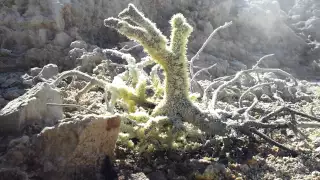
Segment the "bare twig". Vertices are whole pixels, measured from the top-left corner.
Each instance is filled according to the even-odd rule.
[[[65,104],[51,103],[47,103],[47,105],[52,106],[56,106],[69,107],[73,107],[88,111],[88,112],[99,115],[100,114],[94,111],[84,107],[80,105],[74,104]]]
[[[190,87],[192,92],[193,88],[192,84],[194,81],[197,86],[201,91],[200,96],[202,97],[204,93],[204,91],[200,84],[196,81],[195,82],[195,78],[199,75],[200,75],[200,73],[204,72],[208,72],[209,69],[211,69],[217,65],[215,62],[215,64],[208,67],[209,68],[204,68],[200,70],[195,73],[191,80],[191,85]]]
[[[257,62],[252,68],[253,69],[259,68],[259,66],[262,62],[263,61],[267,58],[270,57],[274,56],[274,54],[270,54],[266,55],[260,58]]]
[[[315,121],[320,122],[320,118],[314,117],[304,113],[300,112],[297,111],[292,109],[285,106],[283,106],[279,108],[273,112],[270,113],[266,116],[260,119],[260,122],[264,123],[268,121],[271,117],[275,116],[284,111],[286,111],[290,113],[290,114],[293,113],[300,116],[310,119]],[[303,126],[302,124],[298,125],[296,126]]]
[[[246,110],[245,109],[244,116],[246,120],[250,120],[250,116],[249,113],[258,103],[259,102],[257,97],[258,96],[254,95],[255,97],[254,98],[254,102],[250,105],[252,106],[249,106]]]
[[[131,47],[127,48],[127,45],[126,45],[119,50],[121,52],[126,52],[127,53],[135,49],[140,48],[142,49],[143,48],[142,45],[138,44],[135,45]]]
[[[51,83],[51,85],[56,86],[64,79],[68,77],[75,76],[86,81],[93,82],[97,85],[103,88],[109,82],[106,82],[102,80],[95,78],[94,78],[87,74],[77,70],[69,70],[71,71],[66,71],[60,74],[58,78],[56,80]]]
[[[115,63],[110,63],[107,65],[111,66],[115,66],[120,67],[127,68],[127,65]]]
[[[219,31],[228,27],[232,25],[232,21],[225,23],[224,25],[217,28],[213,31],[202,45],[202,46],[195,55],[191,58],[190,63],[190,74],[192,78],[194,75],[193,69],[194,63],[195,60],[198,59],[200,54],[204,49],[210,41],[214,35],[216,35]]]
[[[273,83],[261,83],[263,84],[258,84],[254,86],[249,88],[240,96],[239,101],[239,108],[242,108],[243,106],[242,101],[245,96],[249,93],[250,93],[255,89],[259,87],[267,85],[271,85]]]
[[[279,101],[280,101],[283,106],[285,105],[285,101],[283,99],[280,94],[281,94],[281,92],[277,90],[275,91],[277,92],[273,93],[273,98]]]
[[[210,89],[212,89],[212,87],[216,85],[222,81],[228,80],[228,79],[232,77],[229,76],[224,76],[226,77],[221,77],[214,80],[213,81],[204,91],[203,96],[202,98],[206,105],[207,107],[208,105],[208,94]]]
[[[286,147],[287,146],[285,146],[270,138],[266,135],[260,132],[255,128],[250,128],[250,131],[255,134],[262,138],[269,143],[276,146],[289,152],[294,156],[298,155],[299,154],[298,152]]]
[[[304,113],[300,112],[297,111],[287,107],[286,106],[285,110],[293,113],[300,116],[310,119],[315,121],[320,122],[320,118],[314,117]]]
[[[233,84],[238,81],[238,80],[243,74],[248,73],[255,72],[259,73],[270,72],[278,73],[285,76],[290,78],[295,84],[296,87],[298,84],[297,80],[290,74],[280,69],[261,68],[260,68],[256,69],[251,69],[238,72],[234,77],[234,78],[227,82],[226,82],[220,86],[214,91],[212,99],[212,108],[215,109],[216,107],[218,95],[220,91],[228,86]]]
[[[298,122],[297,127],[306,128],[319,128],[320,127],[320,123],[309,123],[303,122],[305,123],[299,123]]]
[[[111,89],[120,89],[117,86],[102,80],[98,79],[80,71],[74,70],[69,70],[71,71],[66,71],[60,74],[60,75],[56,80],[51,83],[51,85],[56,86],[64,79],[71,76],[76,76],[86,81],[87,81],[91,82],[83,88],[80,92],[80,95],[84,93],[89,91],[91,87],[97,86],[103,88],[104,90]],[[130,96],[131,100],[135,101],[137,104],[143,107],[150,108],[154,108],[156,105],[152,102],[146,100],[142,100],[134,94],[133,94]],[[79,98],[79,97],[80,96],[76,97]]]
[[[246,135],[247,135],[251,136],[251,132],[259,136],[265,140],[269,143],[279,147],[292,153],[296,155],[297,155],[297,152],[288,148],[272,139],[263,133],[259,132],[258,129],[285,129],[289,128],[293,130],[297,136],[297,134],[300,134],[303,138],[307,145],[311,147],[308,143],[307,141],[309,138],[301,132],[298,128],[318,128],[320,127],[320,123],[313,123],[305,122],[301,123],[296,121],[295,116],[295,115],[299,115],[305,117],[306,117],[312,120],[319,121],[320,119],[315,117],[310,116],[306,114],[292,109],[286,106],[283,106],[270,113],[266,116],[260,119],[260,121],[254,120],[249,120],[249,116],[248,113],[250,109],[254,107],[254,106],[257,102],[256,97],[255,100],[253,104],[245,111],[245,122],[241,124],[233,123],[228,125],[236,130],[237,130]],[[273,123],[266,123],[271,117],[276,116],[282,112],[288,112],[291,116],[291,122],[282,122],[284,121]],[[239,109],[243,110],[242,108]]]
[[[272,117],[277,115],[281,112],[287,107],[283,106],[279,108],[263,117],[259,120],[260,122],[265,123]]]
[[[264,60],[269,57],[274,56],[274,54],[268,54],[270,55],[266,55],[260,58],[257,62],[252,68],[253,69],[259,68],[259,66],[262,62]],[[258,73],[256,73],[257,77],[259,82],[261,82],[260,77]]]
[[[79,91],[75,97],[75,100],[78,101],[82,95],[88,92],[90,92],[88,91],[94,87],[92,86],[96,86],[95,85],[94,81],[90,81],[84,88]],[[107,102],[107,99],[104,100]]]
[[[296,120],[295,113],[291,112],[290,115],[291,113],[291,122],[292,122],[290,127],[292,130],[296,135],[297,137],[300,133],[300,137],[302,137],[304,141],[309,148],[312,148],[312,146],[308,143],[312,140],[300,130],[299,130],[297,126],[298,124],[298,122]]]
[[[311,116],[317,117],[316,116],[314,112],[314,105],[311,105],[310,112]]]

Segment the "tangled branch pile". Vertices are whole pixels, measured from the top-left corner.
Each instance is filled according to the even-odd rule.
[[[319,127],[320,123],[300,122],[296,119],[296,115],[320,122],[318,118],[297,111],[289,107],[290,102],[297,102],[311,99],[306,93],[306,89],[291,74],[279,69],[268,69],[259,67],[260,63],[271,54],[261,58],[253,68],[241,71],[234,75],[216,78],[210,85],[200,85],[195,78],[201,73],[216,68],[217,64],[194,73],[194,62],[211,38],[217,32],[230,26],[231,22],[220,27],[213,32],[196,55],[190,62],[190,75],[188,71],[187,46],[192,29],[182,14],[175,14],[170,21],[172,30],[170,40],[162,34],[162,32],[133,5],[129,4],[127,8],[120,13],[117,18],[109,18],[104,21],[105,26],[115,29],[121,34],[141,44],[149,56],[139,62],[124,50],[106,49],[101,52],[105,54],[111,54],[126,60],[127,65],[116,64],[106,60],[94,70],[95,74],[91,75],[75,70],[63,72],[52,84],[56,86],[64,79],[72,75],[89,82],[86,86],[77,93],[76,97],[77,101],[94,87],[99,87],[104,90],[106,106],[107,113],[119,113],[123,118],[122,131],[119,141],[141,151],[152,151],[160,148],[193,148],[199,146],[199,142],[212,135],[231,136],[233,131],[242,133],[251,137],[255,134],[272,144],[288,150],[292,153],[296,152],[269,138],[266,134],[259,131],[261,129],[291,129],[298,134],[304,134],[297,128]],[[268,113],[264,112],[266,116],[259,115],[257,105],[263,106],[272,101],[280,104],[280,109]],[[117,75],[111,81],[102,75],[114,66],[122,67],[127,70]],[[291,115],[291,121],[268,121],[272,118],[280,115]],[[190,87],[196,86],[201,88],[200,96],[189,92]],[[161,69],[165,73],[162,79]],[[134,143],[131,139],[139,139]],[[290,82],[282,79],[290,79]]]

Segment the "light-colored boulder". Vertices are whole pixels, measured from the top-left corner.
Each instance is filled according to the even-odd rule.
[[[25,125],[30,124],[36,122],[43,125],[53,125],[59,120],[63,118],[63,111],[61,107],[55,106],[47,106],[47,103],[62,103],[62,99],[58,91],[52,88],[49,84],[45,83],[38,83],[38,84],[21,96],[8,103],[4,108],[0,110],[0,133],[16,133],[20,131]]]
[[[117,115],[112,115],[108,116],[104,115],[85,115],[62,120],[59,124],[52,127],[47,127],[33,139],[36,153],[39,158],[40,162],[43,166],[44,173],[48,173],[57,172],[63,174],[71,173],[74,171],[81,172],[81,170],[99,168],[104,158],[107,156],[112,159],[114,156],[114,151],[120,128],[121,118]]]
[[[101,168],[105,168],[104,171],[111,171],[110,167],[107,164],[114,160],[114,152],[118,135],[120,130],[121,118],[119,115],[81,115],[61,120],[56,125],[44,128],[40,133],[30,136],[32,137],[24,136],[10,140],[5,154],[0,157],[0,167],[20,167],[27,163],[32,163],[37,167],[39,172],[37,175],[47,180],[54,180],[58,179],[63,180],[70,180],[71,175],[75,179],[95,179],[96,174]]]

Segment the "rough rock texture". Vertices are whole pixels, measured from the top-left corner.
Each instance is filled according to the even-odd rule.
[[[21,72],[13,72],[11,73],[1,73],[0,76],[0,109],[4,107],[8,102],[20,96],[26,92],[25,89],[26,88],[23,84],[23,77],[22,79],[23,73]]]
[[[18,132],[27,125],[34,123],[39,124],[45,126],[52,125],[59,120],[63,118],[63,112],[61,107],[53,106],[47,106],[47,103],[62,103],[62,99],[58,91],[51,88],[49,84],[45,83],[39,83],[23,95],[15,99],[7,104],[4,108],[0,110],[0,119],[1,133],[11,133]]]
[[[35,144],[35,150],[40,163],[43,164],[43,171],[46,177],[57,178],[54,173],[76,173],[81,174],[81,171],[85,171],[91,168],[95,169],[97,165],[100,165],[106,155],[107,156],[113,159],[115,145],[120,128],[120,117],[115,115],[111,116],[99,115],[101,116],[90,115],[82,117],[76,117],[62,120],[58,125],[46,128],[33,139],[33,143]]]
[[[119,116],[115,115],[108,116],[106,115],[86,115],[62,120],[54,126],[47,127],[37,134],[30,137],[24,136],[14,139],[9,142],[5,153],[0,158],[0,167],[18,167],[25,168],[24,164],[29,164],[29,171],[38,171],[37,176],[48,180],[63,179],[63,180],[92,178],[95,179],[95,176],[103,176],[102,170],[111,176],[111,167],[108,167],[109,160],[114,158],[114,154],[115,144],[119,133],[121,120]],[[7,178],[9,173],[6,169],[5,174],[0,168],[0,180],[3,173]]]
[[[103,19],[118,14],[130,2],[135,4],[140,9],[164,31],[167,36],[169,32],[169,19],[175,13],[181,12],[187,17],[189,22],[194,28],[189,48],[190,56],[196,52],[212,30],[230,20],[234,22],[233,26],[223,31],[211,41],[196,64],[206,67],[215,63],[221,64],[223,74],[231,73],[242,68],[237,64],[242,63],[250,67],[263,55],[274,53],[275,57],[271,66],[276,67],[296,69],[301,64],[305,65],[306,71],[317,69],[318,59],[312,58],[315,54],[319,54],[311,44],[306,42],[308,35],[317,36],[319,12],[319,8],[316,0],[298,1],[253,0],[249,1],[241,0],[207,0],[201,1],[191,0],[185,1],[163,0],[137,0],[133,1],[99,0],[84,1],[80,0],[36,1],[28,1],[13,0],[2,3],[0,18],[0,39],[1,47],[12,51],[10,56],[0,57],[1,67],[1,71],[8,71],[18,67],[26,69],[36,66],[43,66],[49,63],[57,64],[62,70],[77,66],[73,59],[70,55],[78,54],[83,55],[83,51],[91,44],[97,45],[86,52],[91,52],[98,46],[102,48],[111,47],[126,39],[110,29],[103,26]],[[293,28],[291,24],[297,24],[298,28]],[[301,31],[305,34],[302,38]]]

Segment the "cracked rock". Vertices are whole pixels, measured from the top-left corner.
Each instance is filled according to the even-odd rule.
[[[0,110],[0,133],[17,133],[21,130],[27,125],[36,122],[43,125],[52,125],[59,120],[63,118],[63,112],[62,107],[54,106],[47,106],[47,103],[62,103],[62,99],[58,91],[52,88],[49,84],[45,83],[39,83],[34,87],[21,96],[8,103],[4,108]]]
[[[101,167],[102,161],[106,156],[112,158],[114,157],[114,150],[120,129],[120,123],[121,121],[120,116],[116,115],[109,116],[103,115],[88,115],[84,116],[79,116],[63,120],[58,124],[52,127],[47,127],[33,139],[34,149],[39,159],[40,164],[42,164],[45,171],[43,176],[47,178],[49,174],[54,173],[51,177],[55,177],[58,179],[62,178],[64,180],[66,174],[70,175],[75,173],[78,174],[75,179],[85,176],[87,176],[86,173],[94,172]]]

